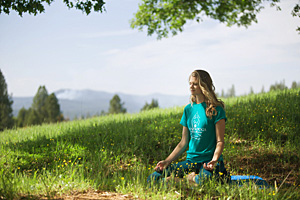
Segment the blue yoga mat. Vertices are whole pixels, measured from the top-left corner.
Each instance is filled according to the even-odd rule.
[[[260,177],[252,175],[232,175],[231,178],[231,184],[241,185],[239,186],[241,186],[245,184],[249,184],[249,182],[253,183],[261,188],[264,187],[269,187],[269,185],[265,180]]]

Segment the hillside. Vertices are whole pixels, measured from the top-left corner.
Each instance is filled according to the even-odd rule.
[[[300,173],[299,153],[300,131],[300,89],[275,92],[229,99],[225,99],[228,122],[226,126],[224,158],[227,169],[233,174],[250,174],[259,176],[265,179],[273,188],[261,190],[254,186],[246,187],[230,187],[213,182],[200,186],[191,186],[183,183],[171,185],[167,188],[149,190],[145,181],[158,161],[164,159],[177,144],[180,140],[182,127],[179,123],[184,107],[177,107],[165,109],[158,109],[134,114],[116,115],[88,119],[5,131],[1,133],[0,163],[1,169],[0,191],[3,197],[40,197],[45,194],[50,197],[86,191],[112,191],[125,194],[129,193],[142,199],[153,199],[200,198],[209,199],[213,198],[250,199],[299,199]],[[186,158],[184,154],[179,160]]]

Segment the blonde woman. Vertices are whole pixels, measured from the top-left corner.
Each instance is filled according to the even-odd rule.
[[[189,82],[191,95],[190,102],[185,108],[180,122],[183,126],[182,136],[181,140],[170,155],[164,160],[158,162],[155,168],[155,172],[150,175],[147,180],[149,182],[163,180],[173,174],[177,177],[182,178],[185,174],[189,180],[201,184],[206,180],[214,176],[218,178],[220,174],[226,177],[227,173],[224,166],[222,153],[224,148],[225,123],[227,119],[225,114],[224,103],[216,97],[214,90],[215,90],[212,80],[208,72],[201,70],[194,70],[189,78]],[[173,163],[187,148],[188,146],[186,161]]]

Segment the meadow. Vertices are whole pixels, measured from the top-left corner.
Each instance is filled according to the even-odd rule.
[[[131,194],[133,198],[142,199],[283,199],[300,199],[300,164],[299,160],[300,146],[300,89],[294,89],[225,99],[227,119],[225,138],[225,148],[223,154],[226,166],[231,175],[256,175],[265,179],[272,187],[260,189],[254,184],[239,186],[224,184],[212,180],[201,186],[192,185],[185,180],[171,184],[148,188],[146,181],[147,176],[151,174],[157,162],[166,158],[180,140],[182,127],[179,123],[181,118],[184,107],[177,107],[166,109],[155,109],[134,114],[122,114],[97,117],[90,119],[28,127],[20,129],[7,130],[0,133],[0,199],[25,199],[52,198],[76,192],[93,191],[110,191],[125,194]],[[179,159],[184,161],[186,153]]]

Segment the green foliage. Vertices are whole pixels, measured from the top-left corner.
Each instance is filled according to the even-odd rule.
[[[9,14],[12,10],[16,11],[21,17],[24,13],[27,13],[36,15],[40,13],[45,12],[45,4],[50,5],[54,0],[25,0],[21,1],[0,1],[0,14],[2,13]],[[106,3],[102,0],[88,0],[84,1],[80,0],[77,1],[76,0],[74,4],[73,1],[67,0],[63,0],[63,1],[69,9],[75,7],[75,8],[80,10],[88,15],[92,10],[92,9],[96,12],[102,12],[105,10],[104,5]]]
[[[178,143],[181,138],[182,127],[179,122],[183,111],[183,107],[178,107],[167,109],[155,109],[134,114],[118,114],[56,124],[48,124],[20,129],[8,130],[0,133],[0,190],[5,198],[21,199],[19,194],[38,195],[54,195],[88,190],[113,191],[137,195],[141,199],[206,199],[299,199],[300,189],[299,137],[300,127],[300,89],[274,91],[267,93],[225,99],[227,118],[225,140],[224,158],[227,168],[232,175],[241,174],[257,175],[268,181],[274,187],[269,189],[260,189],[251,184],[240,187],[211,181],[201,186],[190,185],[184,181],[177,184],[170,184],[166,187],[148,189],[145,180],[159,160],[166,158]],[[185,159],[185,153],[179,160]]]
[[[4,130],[6,128],[10,128],[12,127],[14,123],[12,111],[12,106],[13,102],[11,97],[8,95],[7,86],[4,76],[2,73],[1,69],[0,71],[0,131]]]
[[[64,118],[60,110],[60,106],[56,97],[54,93],[53,93],[49,95],[45,86],[40,86],[35,96],[34,95],[32,106],[27,111],[24,107],[19,111],[16,124],[18,127],[22,127],[30,125],[36,125],[44,123],[48,123],[59,122],[64,120]]]
[[[256,15],[262,10],[265,0],[238,1],[232,0],[212,0],[208,1],[186,0],[143,0],[139,6],[139,10],[135,13],[135,17],[131,22],[131,27],[141,30],[146,26],[148,35],[157,34],[157,38],[160,39],[166,37],[170,34],[175,35],[179,32],[183,32],[183,26],[190,20],[202,21],[205,16],[216,20],[229,26],[235,25],[240,26],[249,27],[253,22],[257,23]],[[299,16],[299,5],[296,5],[293,11],[293,16]],[[279,11],[280,7],[275,4],[279,2],[279,0],[271,0],[271,6],[276,6]]]
[[[126,108],[122,107],[124,106],[124,103],[121,103],[121,99],[120,98],[118,95],[114,95],[112,99],[110,101],[110,105],[108,113],[111,114],[126,113]]]
[[[16,126],[19,127],[23,127],[27,124],[26,120],[27,120],[26,118],[28,115],[27,111],[28,112],[23,106],[19,111],[18,114],[16,122]]]
[[[283,90],[288,89],[286,85],[285,87],[285,83],[286,82],[282,81],[279,83],[276,82],[275,84],[270,86],[270,91],[279,90]]]
[[[149,109],[159,108],[158,100],[152,99],[151,103],[149,104],[148,105],[147,101],[141,110],[142,111],[151,110]]]
[[[300,5],[298,4],[296,4],[292,11],[292,16],[295,17],[299,17],[300,19]],[[300,27],[297,27],[296,32],[297,30],[300,35]]]
[[[291,89],[295,89],[300,88],[300,82],[298,83],[295,81],[293,81],[291,87]]]
[[[63,117],[61,112],[60,110],[60,106],[56,97],[54,93],[51,93],[47,98],[45,102],[45,108],[47,112],[47,122],[52,122],[63,121]]]
[[[34,114],[33,115],[37,114],[37,124],[40,124],[47,121],[48,115],[46,105],[46,99],[48,98],[48,94],[47,90],[45,86],[40,86],[36,94],[33,99],[33,102],[31,107],[34,112],[30,112]],[[36,124],[31,121],[28,122],[31,124]]]
[[[233,84],[230,89],[229,88],[226,94],[224,91],[225,90],[222,90],[221,95],[220,97],[225,98],[231,97],[235,97],[236,95],[235,88]],[[219,96],[218,94],[217,96]]]

